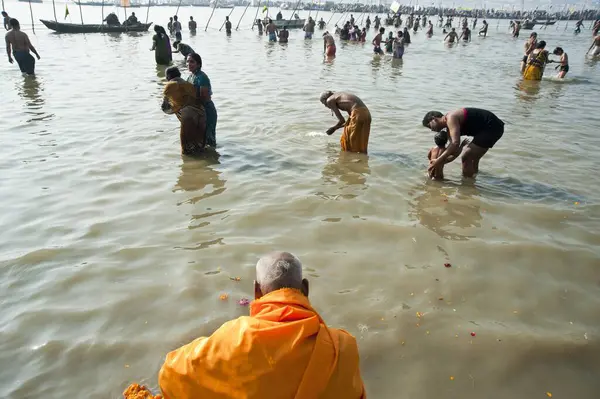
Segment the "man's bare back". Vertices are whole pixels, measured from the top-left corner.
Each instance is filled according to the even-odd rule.
[[[327,103],[334,102],[339,110],[346,111],[349,115],[355,108],[366,108],[366,107],[362,100],[355,95],[349,93],[339,92],[335,93],[327,99]]]
[[[13,29],[6,33],[5,38],[7,43],[9,43],[12,47],[13,52],[16,51],[29,51],[31,44],[27,35],[27,34],[19,30]]]

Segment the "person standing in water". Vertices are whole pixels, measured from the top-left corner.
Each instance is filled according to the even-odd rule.
[[[174,15],[173,20],[172,28],[175,35],[176,41],[181,41],[182,39],[182,26],[180,22],[178,21],[178,17]]]
[[[350,25],[353,26],[354,26],[355,19],[354,18],[352,14],[351,13],[350,20]]]
[[[30,51],[34,53],[39,61],[40,57],[37,51],[31,43],[26,33],[22,32],[20,29],[20,22],[16,19],[12,18],[9,22],[11,29],[6,33],[5,37],[6,49],[9,63],[13,64],[13,56],[22,72],[33,76],[35,72],[35,59],[30,53]]]
[[[563,79],[568,72],[569,70],[569,65],[568,56],[566,52],[560,47],[558,47],[554,49],[553,54],[559,56],[561,56],[560,57],[559,61],[556,61],[552,60],[548,62],[552,63],[556,62],[560,64],[555,68],[559,70],[559,72],[556,78]]]
[[[375,54],[381,55],[383,54],[383,50],[381,48],[381,43],[383,39],[383,35],[385,32],[385,28],[380,28],[378,33],[374,38],[372,41],[373,47],[374,45],[374,50],[373,50]]]
[[[593,48],[595,50],[591,52],[591,56],[594,57],[599,56],[600,54],[600,36],[595,36],[595,37],[590,47],[586,53],[586,55],[590,54],[590,52]]]
[[[336,53],[336,48],[335,41],[332,35],[327,31],[323,34],[324,44],[324,53],[326,57],[335,57]]]
[[[312,18],[313,17],[309,17],[308,20],[308,21],[304,27],[305,35],[305,39],[312,39],[314,33],[315,27],[316,24]]]
[[[167,25],[167,29],[169,32],[169,34],[173,34],[173,17],[169,17],[169,21]]]
[[[581,18],[576,24],[576,28],[574,32],[575,34],[579,34],[581,31],[582,26],[584,28],[585,28],[583,22],[583,18]]]
[[[514,38],[518,38],[519,36],[520,31],[521,27],[521,23],[520,21],[516,21],[514,24],[512,37]]]
[[[491,112],[483,109],[473,108],[462,108],[445,115],[437,111],[427,112],[421,124],[435,132],[440,132],[447,128],[451,143],[440,156],[431,160],[428,171],[430,176],[441,166],[457,158],[462,153],[461,136],[470,136],[474,139],[467,145],[466,149],[462,154],[462,163],[463,177],[473,177],[478,173],[480,160],[495,144],[504,134],[504,122]]]
[[[371,23],[370,16],[367,16],[367,18],[365,24],[366,29],[369,30],[371,26]]]
[[[326,91],[321,94],[320,99],[321,103],[331,110],[338,119],[338,123],[325,132],[330,135],[343,126],[344,130],[340,140],[341,147],[343,151],[367,153],[371,121],[371,115],[368,109],[361,99],[354,95],[349,93],[341,92],[335,93],[331,91]],[[345,120],[340,111],[346,111],[349,115],[349,119]]]
[[[539,81],[542,79],[545,67],[548,61],[549,52],[545,50],[546,42],[542,40],[537,44],[536,49],[532,51],[528,58],[527,65],[523,74],[524,80],[535,80]]]
[[[166,70],[166,76],[168,83],[165,85],[163,93],[164,99],[161,107],[163,111],[168,114],[175,114],[180,122],[180,141],[182,154],[189,155],[197,155],[203,152],[206,144],[206,116],[205,109],[197,98],[194,85],[182,79],[180,71],[177,67],[171,67]]]
[[[1,14],[2,14],[4,27],[6,31],[10,30],[10,19],[11,19],[6,11],[2,11]]]
[[[278,31],[276,26],[273,22],[272,19],[269,19],[269,23],[266,27],[266,31],[269,37],[269,42],[273,42],[277,41],[277,35]]]
[[[428,22],[428,29],[426,33],[427,36],[430,37],[433,35],[433,25],[430,19]]]
[[[213,147],[217,147],[216,136],[216,129],[218,116],[216,108],[212,100],[212,95],[213,95],[211,83],[209,77],[202,70],[202,60],[199,54],[193,53],[188,56],[188,70],[192,73],[188,78],[188,82],[193,84],[196,89],[196,97],[201,102],[204,107],[206,115],[206,145]]]
[[[527,41],[524,45],[524,54],[521,63],[521,74],[523,74],[527,65],[529,55],[533,52],[534,49],[536,49],[537,43],[537,33],[533,31],[530,35],[529,39]]]
[[[326,24],[324,20],[322,19],[324,18],[321,18],[318,23],[318,26],[320,30],[323,30]]]
[[[385,42],[385,52],[389,54],[393,53],[394,38],[393,33],[393,32],[390,31],[387,39]]]
[[[454,41],[458,39],[458,35],[455,30],[455,28],[452,28],[450,32],[447,35],[444,40],[445,42],[447,39],[448,43],[454,43]]]
[[[196,21],[194,21],[192,16],[190,16],[190,20],[188,23],[188,28],[191,34],[196,34],[197,26],[197,25]]]
[[[467,25],[465,26],[459,38],[459,42],[462,38],[463,41],[467,42],[471,41],[471,32]]]
[[[256,27],[257,26],[258,33],[261,37],[263,34],[263,25],[261,20],[259,19],[258,18],[255,22]]]
[[[411,37],[409,31],[407,27],[405,27],[403,31],[403,34],[404,44],[407,45],[411,43]]]
[[[225,19],[225,23],[226,35],[231,35],[232,29],[232,25],[229,19],[229,16],[226,16]]]
[[[287,26],[283,26],[283,28],[280,32],[279,30],[279,43],[288,43],[289,33],[288,29],[287,31]]]
[[[483,34],[484,39],[487,35],[488,28],[488,24],[486,20],[483,21],[483,26],[479,32],[479,36],[480,36]]]
[[[153,45],[150,51],[155,51],[155,59],[157,64],[162,65],[169,65],[172,61],[172,54],[170,42],[169,38],[164,29],[164,28],[156,24],[154,27],[155,34],[153,37]]]
[[[398,59],[402,59],[405,50],[403,34],[400,30],[399,32],[398,30],[396,39],[394,40],[393,47],[393,58]]]

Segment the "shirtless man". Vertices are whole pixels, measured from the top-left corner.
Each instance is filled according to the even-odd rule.
[[[187,60],[188,55],[189,55],[196,52],[188,45],[179,41],[175,41],[174,43],[173,41],[173,48],[176,49],[172,52],[174,53],[179,53],[183,55],[185,60]]]
[[[429,128],[433,131],[439,132],[446,128],[448,129],[451,142],[444,152],[430,163],[429,170],[430,175],[440,165],[450,162],[461,154],[462,150],[460,136],[472,136],[473,138],[462,155],[462,161],[463,177],[473,177],[478,173],[480,160],[486,153],[502,136],[504,132],[504,122],[491,112],[486,110],[474,108],[462,108],[444,115],[437,111],[431,111],[426,114],[422,122],[424,126]]]
[[[191,33],[191,34],[195,34],[197,29],[197,25],[196,21],[193,20],[193,16],[190,16],[190,20],[188,23],[188,28]]]
[[[524,45],[524,55],[521,62],[521,74],[523,74],[525,69],[527,65],[528,58],[532,51],[536,48],[537,44],[537,34],[536,32],[532,32],[529,39],[527,41]]]
[[[460,41],[461,39],[466,42],[471,41],[471,31],[468,27],[468,26],[464,28],[459,38]]]
[[[380,28],[378,34],[373,38],[372,43],[374,46],[374,53],[379,55],[383,55],[383,51],[381,48],[382,37],[385,32],[385,28]]]
[[[593,41],[592,44],[586,53],[587,54],[585,55],[590,54],[591,49],[594,48],[594,52],[593,50],[590,56],[595,57],[600,55],[600,35],[598,36],[596,36]]]
[[[455,28],[452,28],[445,38],[444,41],[448,40],[448,43],[454,43],[454,41],[458,39],[458,35],[455,30]]]
[[[320,99],[321,103],[331,110],[338,119],[338,123],[325,132],[330,135],[343,126],[344,130],[340,140],[341,147],[343,151],[367,153],[368,142],[370,133],[371,115],[368,109],[361,99],[354,95],[349,93],[341,92],[335,93],[331,91],[326,91],[321,94]],[[346,111],[349,115],[348,120],[345,120],[340,111]]]
[[[277,41],[277,37],[278,31],[276,25],[273,23],[272,19],[269,19],[269,23],[266,27],[266,31],[269,37],[269,41],[273,42]]]
[[[519,36],[520,31],[521,27],[521,23],[520,21],[516,21],[514,24],[513,31],[513,35],[512,33],[513,38],[518,38]]]
[[[12,29],[6,33],[5,37],[7,56],[8,54],[8,60],[12,65],[13,59],[11,55],[11,50],[12,48],[12,53],[18,64],[21,72],[31,75],[34,75],[35,65],[35,59],[31,56],[30,51],[34,53],[39,61],[40,57],[36,50],[31,43],[26,33],[20,31],[20,26],[19,21],[13,18],[9,23]]]
[[[283,26],[283,30],[279,31],[278,37],[279,35],[279,43],[288,43],[289,33],[288,29],[287,31],[287,26]]]
[[[225,23],[226,35],[231,35],[232,31],[232,24],[229,19],[229,16],[226,16]]]
[[[597,20],[596,20],[593,26],[592,34],[593,36],[597,36],[599,31],[600,31],[600,19],[599,19]]]
[[[428,29],[426,33],[427,36],[431,37],[433,34],[433,25],[430,19],[428,22],[429,26],[428,24]]]
[[[336,48],[335,41],[332,35],[327,31],[323,34],[324,44],[324,54],[328,57],[335,57],[336,52]]]
[[[488,25],[487,21],[485,19],[483,22],[483,26],[481,30],[479,32],[479,36],[483,35],[484,38],[487,37]]]

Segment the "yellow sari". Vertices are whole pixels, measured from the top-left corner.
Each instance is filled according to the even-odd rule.
[[[202,152],[206,143],[206,118],[205,109],[197,99],[196,94],[196,89],[193,84],[187,82],[180,78],[178,78],[166,83],[164,90],[164,94],[163,111],[167,113],[175,113],[179,120],[181,125],[180,130],[180,137],[182,153],[188,155],[193,155]]]
[[[524,80],[541,80],[542,78],[545,66],[548,61],[548,53],[545,49],[536,54],[532,53],[528,59],[527,66],[523,74]]]

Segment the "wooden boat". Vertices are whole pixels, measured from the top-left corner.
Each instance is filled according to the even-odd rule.
[[[118,25],[94,24],[83,24],[61,23],[41,19],[40,21],[48,28],[60,33],[94,33],[103,32],[108,33],[131,32],[143,32],[147,31],[153,23],[144,24],[140,24],[128,26]]]
[[[295,19],[287,20],[283,19],[281,20],[273,20],[274,24],[276,25],[277,29],[281,29],[285,26],[288,29],[301,29],[304,27],[306,19]]]
[[[107,6],[104,3],[96,1],[75,1],[76,6],[77,5],[86,6]]]
[[[44,1],[40,0],[30,0],[32,1],[26,0],[17,0],[20,2],[26,2],[37,3],[41,3]]]
[[[522,21],[521,26],[521,28],[525,30],[529,30],[533,29],[536,25],[540,25],[545,26],[549,25],[553,25],[557,22],[555,20],[553,21],[549,20],[545,21],[532,20],[534,21],[525,20],[527,21]]]

